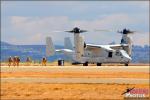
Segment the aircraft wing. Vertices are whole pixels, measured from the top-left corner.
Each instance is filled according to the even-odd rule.
[[[108,51],[114,51],[114,49],[113,49],[108,45],[98,45],[90,44],[86,44],[86,48],[88,49],[92,48],[90,49],[104,49]]]
[[[86,44],[88,50],[89,49],[91,48],[92,49],[101,49],[99,48],[104,49],[108,51],[114,51],[115,49],[113,48],[118,48],[128,46],[128,44],[121,44],[107,45],[98,45],[90,44]]]
[[[111,44],[113,45],[107,45],[110,46],[112,48],[121,47],[125,47],[129,45],[127,44],[113,44],[115,45]]]

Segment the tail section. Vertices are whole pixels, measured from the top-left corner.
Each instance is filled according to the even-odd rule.
[[[64,45],[65,49],[68,49],[73,50],[73,46],[69,37],[65,37],[64,40]]]
[[[55,48],[52,41],[51,37],[46,37],[46,56],[51,56],[55,54]]]

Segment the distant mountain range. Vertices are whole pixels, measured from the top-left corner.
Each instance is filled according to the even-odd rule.
[[[16,45],[10,44],[6,42],[1,42],[1,61],[5,61],[7,60],[9,56],[20,56],[21,60],[21,61],[25,61],[28,56],[32,58],[35,61],[39,61],[43,58],[41,57],[45,57],[47,55],[45,54],[46,46],[44,45]],[[134,47],[133,45],[132,54],[132,62],[135,63],[149,63],[149,50],[150,46],[146,45],[143,47],[135,45]],[[61,58],[62,59],[69,60],[69,58],[68,58],[63,54],[58,54],[56,53],[55,55],[47,58],[49,62],[50,61],[53,61]],[[55,44],[55,48],[58,49],[62,49],[63,47],[64,46],[56,45]]]
[[[45,57],[46,56],[45,52],[46,50],[46,46],[44,45],[15,45],[4,42],[1,42],[1,61],[5,61],[9,58],[7,57],[13,56],[11,57],[15,56],[19,56],[21,59],[21,61],[26,61],[27,56],[28,57],[32,57],[31,58],[36,61],[39,61],[43,58],[41,57]],[[66,59],[65,55],[61,54],[60,53],[58,57],[58,54],[53,55],[55,56],[48,57],[49,62],[50,61],[53,61],[59,59],[59,58]],[[57,49],[61,49],[64,47],[62,46],[56,45],[55,48]]]

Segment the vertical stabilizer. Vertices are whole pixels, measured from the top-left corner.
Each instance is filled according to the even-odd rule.
[[[51,37],[46,37],[46,56],[51,56],[55,54],[55,50]]]

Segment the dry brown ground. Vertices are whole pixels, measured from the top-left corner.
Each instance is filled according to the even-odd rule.
[[[15,77],[21,78],[22,77],[30,77],[45,78],[61,78],[59,77],[66,78],[64,77],[69,78],[82,78],[80,77],[85,78],[149,78],[149,73],[143,72],[116,72],[106,71],[104,72],[1,72],[1,76],[2,78]]]
[[[1,99],[8,99],[12,100],[16,99],[25,100],[37,99],[44,100],[98,100],[111,99],[115,99],[115,100],[124,98],[124,95],[120,95],[128,88],[136,87],[135,88],[149,89],[149,85],[141,84],[119,84],[55,84],[37,83],[15,83],[2,83],[1,86]]]
[[[147,84],[60,84],[40,83],[8,83],[4,82],[6,83],[1,83],[1,99],[4,100],[13,100],[17,99],[22,100],[30,100],[34,99],[47,100],[97,100],[112,99],[116,100],[119,99],[123,99],[124,97],[125,96],[121,95],[126,89],[127,87],[131,88],[133,87],[138,88],[142,88],[149,89],[149,85]],[[15,77],[32,77],[41,78],[68,77],[84,77],[95,78],[93,77],[102,78],[147,78],[145,79],[149,78],[149,73],[143,72],[110,72],[112,71],[105,72],[107,71],[103,72],[62,72],[64,73],[60,72],[1,72],[1,76],[2,78]]]

